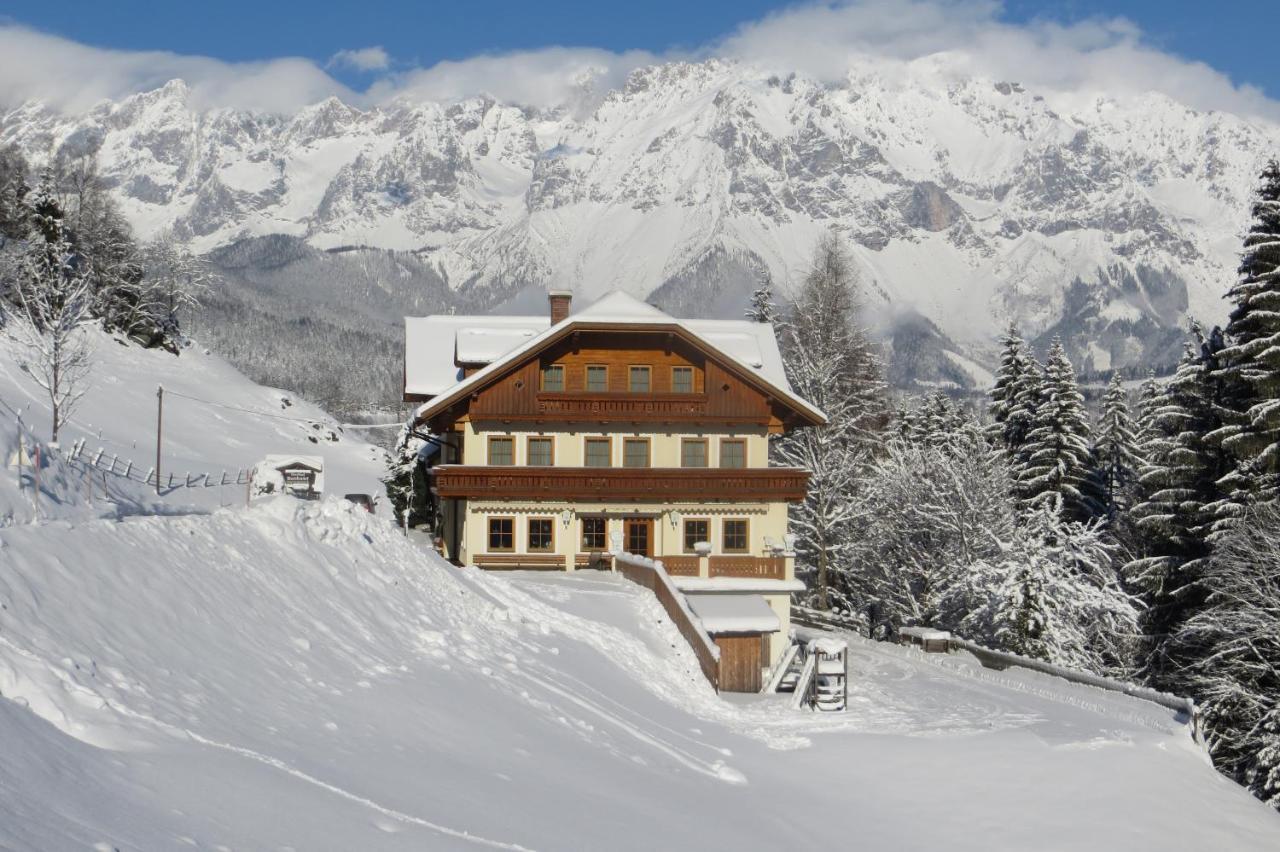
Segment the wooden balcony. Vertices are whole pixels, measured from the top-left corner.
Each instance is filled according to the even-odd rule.
[[[756,579],[786,579],[784,557],[762,557],[729,555],[709,556],[708,572],[710,577],[736,577]]]
[[[777,501],[800,502],[805,496],[809,471],[795,468],[722,469],[718,468],[577,468],[444,465],[434,468],[434,491],[440,498],[497,499],[529,499],[567,501]]]
[[[650,421],[699,419],[707,416],[708,404],[706,394],[678,393],[597,393],[575,392],[541,392],[536,398],[539,419],[595,419],[603,422],[614,421]]]

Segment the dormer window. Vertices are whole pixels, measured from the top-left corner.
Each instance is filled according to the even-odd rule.
[[[560,392],[564,391],[564,367],[561,365],[550,365],[543,368],[542,373],[542,390],[548,392]]]
[[[692,367],[682,367],[678,366],[673,368],[672,377],[672,393],[690,394],[694,392],[694,380]]]
[[[650,375],[651,371],[649,366],[631,366],[629,374],[629,391],[633,393],[648,393],[651,388]]]

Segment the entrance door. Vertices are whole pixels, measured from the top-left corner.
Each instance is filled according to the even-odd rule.
[[[624,549],[631,554],[652,557],[653,518],[629,518],[624,521]]]

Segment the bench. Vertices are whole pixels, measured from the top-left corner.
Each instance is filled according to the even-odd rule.
[[[612,558],[611,554],[604,552],[591,552],[589,553],[579,553],[575,555],[574,560],[575,568],[582,569],[607,570],[611,568]]]
[[[915,644],[927,653],[947,653],[950,649],[951,633],[944,631],[921,627],[901,627],[899,633],[899,644]]]
[[[485,569],[510,570],[526,569],[535,570],[563,570],[565,566],[564,557],[558,554],[519,554],[502,553],[498,554],[479,554],[473,557],[471,561],[478,567]]]

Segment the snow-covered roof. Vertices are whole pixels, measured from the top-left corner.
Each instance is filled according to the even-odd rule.
[[[571,328],[619,324],[680,326],[707,348],[757,378],[793,407],[822,422],[826,416],[817,408],[796,395],[788,383],[772,325],[741,320],[676,319],[622,291],[614,291],[552,326],[548,316],[475,316],[441,315],[405,319],[405,393],[435,397],[418,409],[416,416],[421,419],[443,407],[446,400],[482,383],[494,373]],[[486,366],[464,379],[457,363]]]
[[[323,471],[324,465],[324,460],[322,456],[306,455],[278,455],[270,454],[264,457],[263,462],[266,466],[277,469],[288,467],[305,466],[317,471]]]
[[[787,594],[805,591],[806,587],[802,581],[794,579],[786,580],[743,577],[720,577],[710,578],[683,576],[674,576],[672,579],[677,589],[687,594],[724,593],[731,594]]]
[[[760,595],[723,594],[700,594],[688,596],[687,600],[690,608],[698,617],[709,634],[738,633],[758,633],[775,632],[781,630],[781,621]]]
[[[407,393],[435,396],[450,388],[462,378],[462,371],[455,365],[455,358],[461,354],[478,359],[485,353],[491,357],[472,362],[458,357],[463,363],[488,363],[546,330],[550,325],[549,317],[434,315],[425,317],[405,317],[405,389]]]

